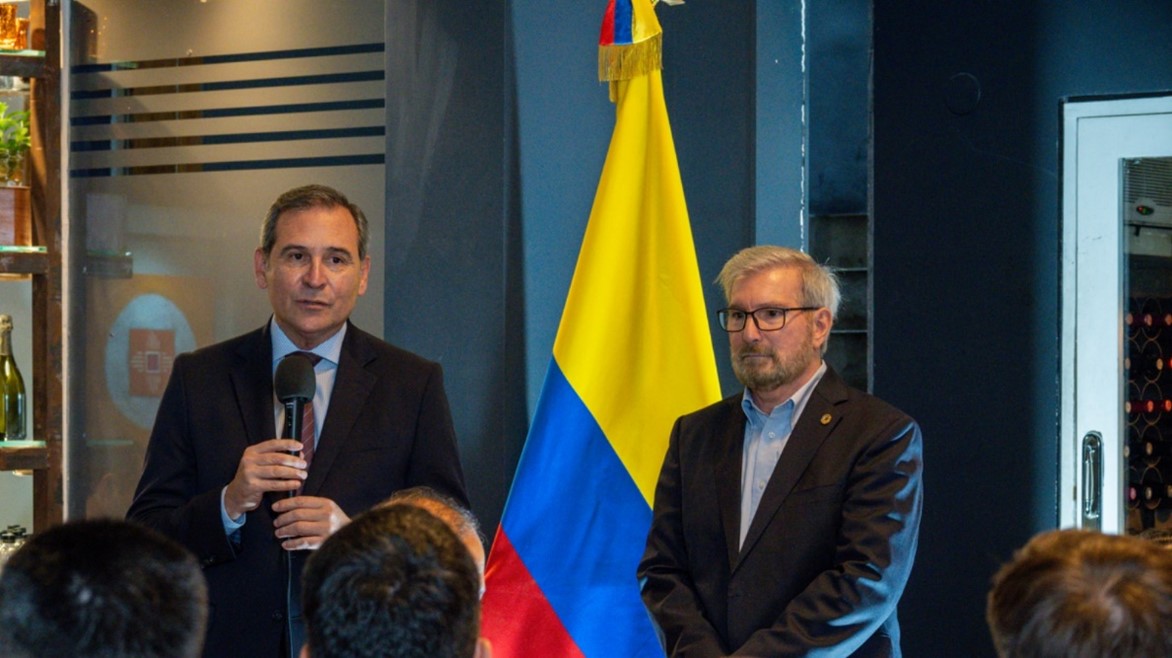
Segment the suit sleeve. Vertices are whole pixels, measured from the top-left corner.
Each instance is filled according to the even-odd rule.
[[[706,617],[703,606],[689,572],[687,550],[683,529],[681,460],[680,455],[680,420],[673,427],[666,456],[656,488],[653,519],[644,554],[637,573],[642,598],[661,635],[661,639],[669,656],[684,658],[704,658],[727,655],[717,632]]]
[[[877,437],[859,457],[846,483],[834,568],[822,572],[789,604],[773,626],[756,632],[732,656],[793,655],[818,656],[847,656],[864,645],[893,613],[910,575],[917,544],[922,505],[922,438],[918,425],[904,417],[875,433]]]
[[[143,472],[127,515],[127,519],[156,529],[174,538],[194,552],[204,566],[235,559],[236,552],[224,532],[220,514],[220,487],[204,491],[198,491],[195,451],[191,435],[192,393],[185,384],[185,372],[189,362],[187,355],[180,355],[174,363],[172,373],[161,402],[145,455]]]
[[[426,485],[453,498],[467,507],[469,503],[465,485],[453,423],[443,381],[442,367],[434,363],[427,376],[420,401],[416,430],[407,479],[407,486]]]

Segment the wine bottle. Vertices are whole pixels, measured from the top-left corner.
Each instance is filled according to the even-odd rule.
[[[1151,382],[1156,382],[1163,373],[1166,363],[1161,345],[1156,340],[1147,340],[1141,349],[1134,341],[1130,341],[1124,360],[1124,369],[1128,380],[1140,383],[1144,381]]]
[[[1138,493],[1142,506],[1147,509],[1154,510],[1163,507],[1166,499],[1169,494],[1169,486],[1165,484],[1163,475],[1159,469],[1153,466],[1147,466],[1142,471],[1138,488]]]
[[[0,314],[0,410],[0,439],[9,441],[24,440],[26,436],[26,394],[23,379],[12,353],[11,335],[13,327],[11,315]]]
[[[1172,441],[1145,439],[1137,449],[1142,457],[1150,463],[1154,463],[1154,460],[1159,460],[1172,459]],[[1168,462],[1162,462],[1166,471]]]
[[[1158,426],[1145,424],[1141,427],[1133,425],[1128,428],[1126,441],[1123,447],[1124,451],[1124,458],[1138,465],[1141,460],[1152,458],[1153,446],[1166,444]]]
[[[1172,408],[1172,398],[1165,398],[1159,385],[1151,382],[1144,383],[1138,399],[1133,398],[1125,400],[1125,412],[1131,415],[1129,421],[1134,420],[1136,415],[1142,414],[1146,422],[1156,422],[1165,410],[1165,399],[1169,400],[1169,407]]]
[[[1125,493],[1126,497],[1125,504],[1130,509],[1139,509],[1141,504],[1139,490],[1140,489],[1141,475],[1139,469],[1133,465],[1129,465],[1127,473],[1127,487]]]
[[[1125,332],[1129,340],[1135,340],[1140,337],[1141,309],[1141,299],[1134,297],[1129,297],[1128,304],[1128,308],[1124,316],[1124,320]]]

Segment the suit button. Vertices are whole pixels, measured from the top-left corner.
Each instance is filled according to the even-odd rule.
[[[211,566],[215,564],[215,558],[211,556],[203,558],[203,566]]]
[[[272,613],[271,617],[273,621],[280,622],[284,621],[284,616],[283,611],[277,610]]]

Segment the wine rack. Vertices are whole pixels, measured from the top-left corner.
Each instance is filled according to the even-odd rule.
[[[0,53],[0,76],[14,76],[30,79],[30,129],[32,140],[29,159],[34,248],[0,248],[0,274],[30,275],[32,283],[33,359],[24,369],[33,376],[30,408],[33,420],[32,440],[0,443],[0,470],[33,471],[33,528],[36,532],[63,520],[63,420],[64,416],[63,355],[62,185],[61,164],[62,105],[60,95],[61,47],[61,9],[59,0],[33,0],[29,5],[31,50]]]
[[[1127,532],[1133,534],[1172,528],[1172,362],[1172,297],[1145,297],[1131,297],[1124,320],[1127,343],[1124,358],[1125,381],[1124,406],[1126,421],[1124,500],[1127,507]]]

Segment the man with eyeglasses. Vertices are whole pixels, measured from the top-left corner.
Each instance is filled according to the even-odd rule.
[[[759,245],[740,251],[726,263],[719,276],[728,305],[716,315],[729,336],[733,369],[745,390],[677,420],[655,493],[652,525],[638,573],[643,599],[657,625],[669,656],[691,658],[733,656],[901,656],[896,608],[910,573],[916,548],[922,504],[922,436],[914,419],[880,400],[848,386],[823,359],[841,295],[834,274],[798,250]]]

